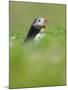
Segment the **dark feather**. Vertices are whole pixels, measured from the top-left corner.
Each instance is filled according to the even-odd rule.
[[[40,31],[41,30],[37,28],[32,25],[29,31],[25,40],[23,41],[25,42],[33,39]]]

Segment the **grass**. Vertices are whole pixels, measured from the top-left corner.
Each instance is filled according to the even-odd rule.
[[[56,5],[46,4],[42,4],[34,3],[36,4],[29,3],[13,2],[11,0],[10,5],[10,37],[14,37],[12,38],[10,38],[10,63],[10,69],[9,73],[10,73],[9,87],[12,88],[30,87],[47,86],[57,86],[64,85],[66,84],[65,73],[65,63],[66,65],[65,56],[65,33],[66,35],[65,26],[65,14],[64,16],[65,10],[65,5]],[[24,40],[27,34],[27,31],[30,26],[33,19],[37,16],[41,15],[40,16],[46,15],[44,16],[48,16],[49,20],[47,31],[45,34],[45,37],[39,42],[38,43],[34,42],[33,41],[26,44],[23,43]],[[43,13],[40,13],[40,9],[41,11]],[[56,14],[57,11],[57,16]]]
[[[18,38],[13,41],[13,45],[14,46],[10,47],[10,88],[16,88],[25,87],[46,86],[63,85],[65,85],[65,33],[64,29],[61,28],[61,29],[54,28],[53,30],[53,28],[49,30],[46,34],[43,40],[42,40],[38,43],[32,42],[28,43],[25,45],[22,43],[18,41],[22,38]],[[56,32],[53,31],[55,30]]]

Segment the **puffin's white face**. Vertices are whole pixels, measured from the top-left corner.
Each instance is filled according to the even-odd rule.
[[[38,18],[34,20],[33,25],[33,26],[38,28],[45,27],[45,25],[47,21],[45,18]]]

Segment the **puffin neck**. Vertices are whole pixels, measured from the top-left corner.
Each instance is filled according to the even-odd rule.
[[[31,29],[35,32],[39,33],[41,28],[36,27],[32,25],[30,29]]]
[[[40,29],[38,29],[32,25],[28,33],[27,37],[30,38],[34,38],[40,31]]]
[[[40,32],[40,29],[37,28],[32,25],[29,31],[25,40],[26,41],[34,39],[36,35]]]

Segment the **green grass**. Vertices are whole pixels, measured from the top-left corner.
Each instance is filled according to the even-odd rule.
[[[10,47],[10,88],[18,88],[22,87],[43,86],[48,86],[61,85],[65,85],[65,33],[64,29],[60,28],[62,29],[53,28],[49,30],[48,31],[45,36],[45,38],[38,43],[32,42],[25,44],[22,43],[17,40],[20,40],[20,38],[15,39],[15,41],[13,41],[13,45],[14,46]],[[55,29],[55,33],[54,31]]]
[[[43,4],[34,3],[36,4],[16,2],[10,2],[10,37],[15,36],[15,39],[10,39],[10,41],[12,44],[10,47],[10,69],[9,73],[10,73],[9,87],[12,88],[29,87],[47,86],[57,86],[64,85],[66,84],[65,73],[65,63],[66,65],[65,56],[65,32],[66,34],[65,25],[65,5],[61,5]],[[48,16],[49,19],[48,20],[47,32],[45,33],[45,37],[39,42],[37,43],[32,41],[25,44],[23,42],[26,36],[33,19],[37,16],[40,16],[38,15],[43,16]]]

